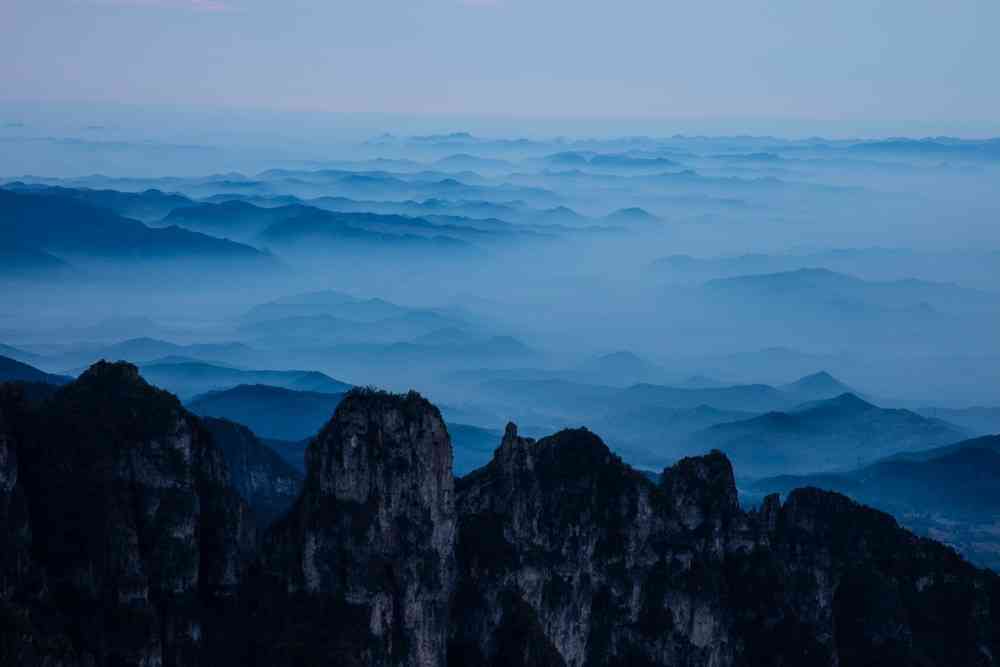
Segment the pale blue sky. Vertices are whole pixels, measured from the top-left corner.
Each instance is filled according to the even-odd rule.
[[[90,101],[293,110],[366,111],[572,117],[727,117],[872,122],[896,121],[992,123],[1000,118],[1000,0],[845,0],[821,2],[808,0],[679,1],[675,0],[213,0],[0,0],[0,101]]]

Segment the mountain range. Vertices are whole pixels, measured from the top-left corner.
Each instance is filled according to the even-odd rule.
[[[767,497],[756,512],[740,508],[732,465],[720,452],[680,460],[653,481],[621,462],[596,435],[584,429],[565,430],[537,441],[523,437],[509,424],[489,464],[455,480],[448,433],[439,411],[421,396],[352,389],[308,448],[304,486],[286,514],[258,532],[253,510],[232,484],[232,472],[210,429],[168,394],[145,384],[134,365],[99,363],[41,402],[25,401],[16,385],[0,385],[0,582],[0,619],[0,650],[4,661],[28,667],[106,664],[237,665],[365,664],[377,666],[703,664],[893,664],[971,666],[1000,651],[996,632],[1000,579],[990,570],[978,570],[947,547],[904,530],[889,516],[835,493],[809,488]]]
[[[32,366],[5,356],[0,356],[0,382],[9,382],[13,381],[43,383],[58,385],[65,384],[73,379],[71,377],[46,373]]]
[[[869,505],[891,512],[912,530],[948,542],[979,564],[995,568],[1000,567],[1000,542],[995,533],[1000,514],[1000,434],[961,441],[944,447],[898,453],[869,465],[838,473],[785,475],[758,480],[747,488],[756,493],[788,493],[791,489],[807,485],[841,492]]]
[[[848,392],[835,398],[809,402],[788,411],[775,411],[738,421],[718,424],[692,434],[691,441],[696,447],[721,449],[750,477],[774,474],[781,471],[796,472],[843,469],[864,461],[873,461],[901,451],[938,446],[959,441],[968,435],[965,431],[944,421],[924,417],[907,410],[879,408]]]
[[[234,267],[252,267],[257,270],[274,270],[279,266],[274,258],[252,247],[175,227],[154,228],[121,216],[109,210],[95,207],[79,199],[58,194],[20,193],[0,188],[0,239],[7,248],[14,248],[23,253],[44,253],[74,264],[90,264],[102,260],[114,260],[120,262],[166,260],[173,262],[227,262]]]
[[[191,398],[199,394],[244,385],[264,384],[288,389],[335,394],[346,392],[352,386],[316,371],[290,370],[275,371],[269,370],[248,370],[193,361],[147,363],[141,366],[143,374],[153,382],[183,398]]]

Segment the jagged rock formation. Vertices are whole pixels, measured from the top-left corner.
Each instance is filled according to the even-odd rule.
[[[368,390],[354,390],[346,395],[329,424],[316,437],[307,451],[307,476],[302,496],[289,516],[270,535],[261,560],[267,575],[287,597],[275,618],[268,617],[261,632],[266,639],[252,651],[261,664],[292,664],[443,665],[446,656],[448,602],[453,580],[454,510],[451,442],[438,409],[415,393],[399,396]],[[301,633],[304,627],[323,641],[289,647],[289,631]]]
[[[253,528],[248,509],[231,488],[224,459],[199,421],[182,409],[177,399],[144,383],[133,365],[100,362],[35,410],[8,390],[0,408],[5,456],[2,490],[7,508],[5,539],[14,545],[14,564],[4,555],[1,664],[36,665],[199,665],[203,625],[210,602],[236,593],[253,543]]]
[[[215,444],[223,454],[230,473],[231,484],[238,494],[249,504],[258,523],[258,529],[262,530],[286,513],[298,497],[302,486],[302,475],[277,453],[262,443],[248,427],[227,420],[203,417],[201,421],[212,437]]]
[[[460,575],[453,612],[454,638],[451,659],[453,665],[733,664],[736,648],[731,626],[719,612],[723,609],[718,571],[729,542],[746,543],[747,519],[738,512],[729,462],[716,453],[704,460],[686,460],[668,474],[673,493],[665,492],[612,454],[599,438],[586,430],[565,431],[537,442],[519,437],[511,424],[493,461],[485,468],[460,480],[456,493],[460,520],[458,548]],[[520,636],[533,636],[533,642],[521,643]],[[711,574],[702,579],[695,572]]]
[[[948,548],[901,530],[890,516],[857,505],[843,496],[808,488],[793,492],[783,506],[772,496],[757,513],[744,513],[738,506],[732,468],[722,453],[685,459],[664,471],[660,486],[629,469],[587,430],[565,431],[537,442],[519,437],[511,425],[491,464],[459,481],[456,491],[459,519],[457,591],[453,607],[451,664],[510,665],[969,665],[992,664],[1000,646],[1000,585],[995,574],[976,570]]]
[[[126,364],[99,364],[37,407],[3,389],[0,399],[0,664],[39,665],[287,666],[304,665],[440,667],[477,666],[829,665],[986,666],[1000,657],[1000,583],[996,574],[972,567],[950,549],[900,529],[892,518],[836,494],[807,488],[768,498],[756,513],[739,508],[731,464],[721,452],[681,460],[654,481],[621,462],[596,435],[584,429],[567,430],[537,441],[520,437],[510,424],[490,464],[455,482],[450,440],[438,410],[418,395],[396,396],[370,390],[352,390],[308,450],[305,486],[289,512],[267,530],[248,568],[251,518],[231,487],[221,454],[201,421],[183,411],[172,396],[152,389]]]

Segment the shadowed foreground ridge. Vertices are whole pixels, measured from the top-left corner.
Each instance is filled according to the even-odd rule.
[[[16,665],[195,664],[199,658],[203,619],[207,608],[237,593],[255,539],[248,507],[233,490],[225,461],[200,422],[184,410],[174,396],[147,385],[132,364],[99,362],[36,409],[29,406],[16,388],[1,387],[0,438],[7,455],[0,455],[0,505],[3,518],[2,635],[0,663]]]
[[[99,364],[40,405],[25,400],[11,384],[0,391],[0,663],[24,665],[539,665],[992,665],[1000,654],[1000,585],[994,573],[974,568],[948,548],[905,531],[889,516],[832,493],[809,488],[793,491],[783,505],[772,495],[756,513],[740,510],[730,461],[720,452],[681,460],[654,482],[625,464],[587,429],[566,430],[539,440],[520,437],[511,423],[490,464],[456,481],[451,474],[451,443],[439,411],[422,397],[352,389],[309,448],[303,490],[288,513],[267,529],[251,555],[253,519],[232,488],[212,435],[171,396],[148,386],[128,364]]]

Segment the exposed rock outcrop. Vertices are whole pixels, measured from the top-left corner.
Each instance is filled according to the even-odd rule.
[[[585,430],[565,431],[538,441],[520,438],[510,425],[492,463],[458,482],[455,494],[459,518],[457,590],[452,607],[451,665],[725,665],[992,664],[1000,645],[1000,591],[996,575],[974,569],[949,549],[901,530],[891,517],[860,506],[839,495],[811,489],[795,491],[783,506],[771,497],[759,513],[745,513],[739,508],[731,465],[721,452],[685,459],[664,471],[659,487],[618,460],[597,437]]]
[[[292,513],[275,528],[263,550],[263,568],[288,601],[281,618],[267,619],[270,646],[260,645],[254,653],[268,656],[262,663],[289,664],[301,659],[309,664],[444,665],[448,627],[448,602],[453,583],[455,524],[451,443],[439,410],[415,393],[398,396],[370,390],[353,390],[344,397],[331,421],[312,442],[307,453],[307,476],[303,493]],[[302,647],[302,656],[270,648],[289,644],[289,632],[301,632],[304,627],[324,637],[322,643]],[[322,608],[328,616],[314,614]]]
[[[784,503],[770,495],[758,511],[745,512],[738,505],[732,465],[720,451],[681,460],[654,481],[625,464],[587,429],[566,430],[536,441],[520,437],[511,423],[488,466],[454,481],[450,440],[438,410],[414,392],[404,396],[353,389],[308,449],[306,480],[291,509],[267,530],[250,562],[254,520],[235,490],[222,453],[201,421],[185,412],[173,396],[149,387],[128,364],[99,364],[53,396],[32,399],[0,386],[0,664],[32,667],[237,665],[382,667],[704,665],[714,667],[825,665],[983,666],[996,664],[1000,651],[1000,581],[994,573],[973,568],[949,548],[902,530],[891,517],[829,492],[806,488],[793,491]],[[240,458],[252,440],[231,441],[243,495],[267,498],[275,483],[258,484]],[[250,434],[224,423],[225,437]]]
[[[456,494],[459,514],[459,587],[453,609],[452,664],[702,664],[732,664],[735,652],[730,623],[726,623],[718,576],[699,578],[695,573],[721,570],[720,526],[738,522],[741,516],[734,502],[728,502],[732,474],[724,457],[685,461],[667,475],[676,491],[670,495],[614,456],[597,436],[585,430],[564,431],[538,441],[519,437],[511,424],[491,464],[459,481]],[[529,645],[522,644],[516,636],[526,631],[537,639]],[[709,497],[718,490],[722,498]]]
[[[31,565],[14,569],[9,600],[17,601],[4,612],[3,654],[17,657],[14,664],[199,665],[206,603],[236,594],[253,545],[253,523],[246,506],[231,488],[224,459],[198,420],[185,412],[175,397],[145,384],[134,365],[100,362],[44,403],[40,410],[23,409],[14,399],[5,401],[5,423],[14,415],[13,439],[8,435],[5,449],[16,451],[16,488],[22,492],[30,519],[30,531],[8,524],[21,540],[30,539]]]

